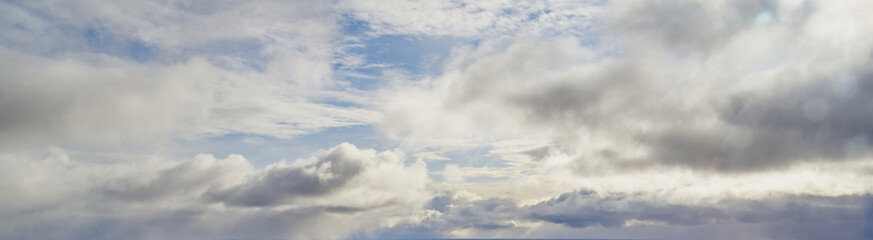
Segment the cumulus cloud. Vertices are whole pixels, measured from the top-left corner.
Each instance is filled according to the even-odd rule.
[[[854,34],[850,43],[835,35],[822,35],[822,28],[834,22],[823,18],[838,8],[856,16],[867,16],[838,6],[751,1],[730,2],[672,1],[646,1],[610,4],[605,19],[611,30],[605,34],[597,48],[585,46],[577,39],[550,41],[520,41],[505,48],[459,65],[447,65],[444,74],[423,87],[411,88],[425,93],[418,101],[405,94],[396,94],[408,101],[388,103],[384,126],[390,133],[417,138],[442,138],[471,139],[484,135],[505,139],[544,139],[552,146],[570,155],[604,152],[617,163],[632,160],[636,163],[664,164],[719,171],[756,171],[785,167],[800,161],[836,161],[864,156],[869,146],[864,123],[866,98],[860,89],[867,85],[869,56],[832,45],[818,45],[824,42],[843,42],[868,53],[871,45],[857,45],[856,39],[865,39],[870,26],[855,19],[843,19]],[[758,20],[760,13],[773,17],[765,25]],[[611,42],[618,44],[619,53],[608,47]],[[458,54],[459,59],[470,55]]]
[[[1,156],[4,189],[10,196],[0,201],[3,219],[0,235],[6,238],[46,238],[83,239],[123,237],[135,239],[149,239],[182,237],[205,239],[218,237],[311,238],[317,237],[340,238],[352,233],[363,233],[413,220],[423,213],[423,208],[430,197],[426,188],[427,180],[424,162],[406,163],[402,154],[359,149],[345,142],[312,158],[278,163],[258,171],[241,155],[231,155],[222,160],[205,154],[186,160],[176,161],[155,157],[131,157],[126,160],[107,163],[83,159],[57,148],[41,151],[36,150],[5,153]]]
[[[269,166],[260,174],[253,176],[245,182],[235,185],[212,189],[206,193],[207,198],[230,205],[251,206],[274,206],[294,202],[295,198],[315,197],[346,194],[344,190],[368,194],[366,196],[358,198],[359,202],[345,200],[343,203],[336,203],[339,208],[343,205],[364,204],[360,207],[376,206],[405,198],[424,194],[424,192],[402,192],[409,186],[421,188],[426,179],[423,162],[420,162],[409,168],[402,167],[403,157],[401,153],[389,152],[376,153],[372,150],[359,150],[355,146],[344,143],[322,154],[321,156],[289,164],[279,163]],[[378,201],[371,204],[367,201]],[[407,182],[413,179],[417,181]]]

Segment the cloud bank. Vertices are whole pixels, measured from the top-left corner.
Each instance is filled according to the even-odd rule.
[[[2,154],[4,192],[10,195],[1,201],[3,220],[1,235],[5,238],[100,239],[122,237],[132,239],[181,238],[203,239],[230,238],[307,238],[311,237],[336,238],[360,231],[380,229],[424,217],[424,205],[430,198],[426,186],[425,163],[419,162],[405,163],[402,155],[395,152],[376,152],[344,143],[311,158],[273,164],[263,169],[256,169],[241,155],[231,155],[221,160],[205,154],[181,161],[134,156],[122,163],[104,163],[85,160],[57,148]]]

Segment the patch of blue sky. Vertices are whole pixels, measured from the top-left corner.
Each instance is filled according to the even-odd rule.
[[[461,39],[449,37],[420,37],[400,35],[383,35],[360,41],[361,47],[349,49],[348,54],[355,54],[363,58],[364,64],[360,66],[336,66],[342,70],[359,74],[358,77],[351,73],[346,75],[354,88],[365,90],[373,89],[379,86],[379,82],[369,78],[369,76],[381,76],[382,72],[388,69],[402,71],[413,76],[436,75],[442,71],[442,61],[449,56],[452,48],[466,41]]]
[[[365,108],[369,107],[361,104],[362,103],[348,101],[346,100],[333,97],[326,97],[322,98],[313,98],[309,99],[309,100],[317,103],[329,105],[333,107],[348,108],[358,108],[356,109]]]
[[[357,126],[328,128],[312,134],[302,135],[289,139],[284,139],[261,135],[236,133],[226,134],[204,140],[182,141],[174,148],[175,158],[189,158],[201,153],[213,154],[220,159],[230,154],[238,154],[242,155],[257,168],[262,168],[270,164],[284,159],[290,161],[298,159],[311,157],[318,150],[331,148],[343,142],[348,142],[362,149],[375,149],[379,151],[392,150],[393,146],[385,140],[380,138],[378,133],[374,127],[369,125],[361,125]]]
[[[88,28],[83,30],[82,35],[87,45],[88,52],[100,53],[140,62],[144,62],[150,60],[156,56],[158,51],[157,47],[148,44],[141,40],[122,37],[111,33],[105,30],[98,28]]]
[[[341,28],[342,33],[348,36],[352,36],[365,37],[372,32],[372,28],[370,27],[368,22],[359,20],[355,18],[349,14],[343,14],[341,19],[339,23]]]
[[[340,22],[343,34],[350,37],[351,41],[346,43],[351,47],[342,53],[360,57],[363,63],[347,65],[341,62],[335,64],[334,66],[342,80],[348,81],[353,88],[364,90],[371,90],[379,87],[382,74],[385,70],[400,71],[415,76],[439,74],[442,69],[442,62],[450,53],[452,48],[468,40],[451,37],[440,37],[397,35],[376,35],[367,22],[358,20],[346,14]]]
[[[5,48],[35,55],[46,57],[54,57],[76,51],[85,51],[87,43],[83,35],[83,28],[73,26],[63,20],[59,20],[50,14],[45,9],[18,1],[9,1],[7,7],[11,8],[11,11],[18,10],[23,12],[30,18],[18,19],[8,16],[4,16],[0,17],[0,24],[4,25],[5,31],[0,32],[0,45]],[[38,22],[34,19],[42,20]],[[33,21],[37,23],[29,22]]]
[[[540,16],[551,13],[553,11],[550,9],[543,9],[543,10],[530,13],[528,16],[528,20],[535,20],[539,18]]]
[[[347,82],[349,87],[361,90],[372,90],[377,89],[383,84],[381,83],[383,70],[381,66],[363,66],[350,69],[336,69],[335,76],[338,80]],[[342,66],[334,66],[338,68]]]

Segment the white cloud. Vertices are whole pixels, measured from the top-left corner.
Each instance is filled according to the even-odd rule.
[[[175,161],[158,157],[135,157],[128,160],[103,163],[78,158],[58,148],[46,150],[25,150],[0,154],[3,188],[9,196],[0,201],[2,221],[0,235],[4,238],[51,238],[82,239],[119,234],[134,239],[147,239],[184,237],[199,238],[238,236],[270,238],[341,238],[353,233],[363,234],[400,223],[413,221],[424,214],[424,204],[431,198],[426,186],[428,181],[424,162],[406,163],[403,155],[396,152],[375,152],[345,143],[308,159],[277,163],[257,171],[241,155],[231,155],[224,159],[217,159],[211,155],[202,154],[187,160]],[[48,231],[59,222],[64,222],[63,231]],[[260,199],[265,201],[245,201],[240,199]]]
[[[118,61],[109,66],[92,66],[73,59],[53,60],[2,50],[4,76],[0,107],[4,120],[0,127],[3,133],[2,141],[6,143],[46,143],[71,142],[81,144],[116,145],[131,143],[159,142],[175,138],[196,138],[234,132],[257,134],[285,138],[312,132],[329,127],[359,125],[374,121],[376,113],[366,109],[337,107],[312,102],[307,96],[313,93],[298,93],[293,85],[256,73],[235,73],[218,68],[204,61],[196,59],[175,66],[159,67],[146,67]]]
[[[812,13],[803,5],[761,5],[752,1],[735,3],[679,1],[674,2],[617,3],[610,5],[607,25],[613,28],[600,41],[617,40],[622,52],[584,47],[575,39],[517,42],[496,53],[483,55],[458,53],[454,57],[478,56],[470,61],[450,60],[443,75],[416,86],[404,86],[386,101],[386,119],[381,123],[388,133],[411,142],[433,139],[454,139],[487,145],[497,140],[543,139],[557,149],[571,155],[610,158],[616,164],[644,165],[649,164],[681,165],[701,169],[723,171],[750,171],[785,167],[799,161],[825,160],[830,161],[850,160],[867,152],[845,153],[846,145],[866,138],[866,114],[850,114],[842,109],[858,109],[868,98],[826,90],[829,85],[867,87],[869,74],[867,53],[873,44],[859,45],[858,39],[865,39],[870,26],[855,20],[843,19],[856,35],[849,37],[819,34],[820,21],[837,24],[818,16],[830,13],[831,6],[814,6]],[[746,25],[759,11],[776,11],[778,23],[768,26]],[[802,111],[811,98],[829,99],[827,114],[823,108],[815,119],[809,121],[809,111]],[[848,40],[858,51],[820,43]],[[704,28],[693,24],[716,22],[726,25]],[[865,14],[843,9],[859,17]],[[436,145],[440,142],[432,141],[422,145]]]
[[[868,239],[872,230],[861,226],[869,217],[873,172],[871,148],[873,71],[870,54],[873,49],[873,5],[864,1],[817,2],[809,1],[530,1],[374,2],[352,0],[335,2],[137,1],[102,2],[84,1],[0,2],[0,187],[8,197],[0,199],[0,238],[88,239],[241,238],[342,238],[351,236],[560,237],[584,235],[596,237],[735,238],[737,231],[752,239]],[[374,124],[379,136],[365,136],[375,146],[396,146],[399,150],[379,152],[344,143],[308,158],[276,162],[259,170],[239,154],[220,159],[208,154],[177,161],[178,152],[164,152],[181,139],[208,145],[211,137],[241,138],[245,148],[263,146],[280,153],[278,142],[330,128]],[[363,42],[387,35],[409,39],[446,37],[457,41],[435,76],[372,60]],[[365,79],[373,90],[362,90],[346,79]],[[443,171],[428,171],[423,158],[444,166]],[[313,146],[339,140],[313,136]],[[427,177],[441,174],[444,182],[433,183]],[[403,152],[422,159],[410,162]]]
[[[243,133],[285,138],[312,133],[326,128],[367,124],[376,120],[377,113],[362,107],[341,107],[320,103],[326,101],[349,102],[367,107],[366,93],[349,88],[334,79],[331,65],[337,53],[334,44],[340,37],[332,7],[321,3],[300,1],[272,4],[264,2],[119,2],[107,3],[88,1],[53,2],[36,1],[5,3],[3,28],[9,30],[0,35],[5,76],[0,77],[4,85],[0,110],[6,118],[0,126],[4,142],[39,143],[67,143],[96,145],[159,142],[174,138],[194,139],[231,133]]]
[[[443,171],[443,178],[446,182],[453,183],[463,182],[464,180],[464,176],[458,166],[454,164],[448,164]]]
[[[659,204],[718,206],[721,201],[774,201],[774,195],[831,197],[869,195],[871,187],[860,182],[870,182],[869,98],[860,92],[870,86],[870,40],[871,29],[863,1],[836,4],[763,1],[648,1],[611,3],[604,14],[606,28],[596,44],[589,45],[571,37],[564,40],[523,38],[505,46],[486,41],[482,45],[456,48],[440,76],[400,85],[385,100],[385,118],[380,125],[389,135],[413,147],[426,146],[444,151],[484,148],[506,160],[509,166],[488,171],[524,174],[499,181],[448,184],[445,189],[469,191],[482,197],[512,199],[511,204],[533,204],[576,189],[592,189],[604,193],[643,194]],[[480,218],[487,226],[459,222],[456,233],[465,236],[518,236],[521,223],[511,223],[518,217],[502,217],[505,211]],[[763,11],[770,11],[773,18],[768,24],[755,24],[755,19]],[[620,234],[628,229],[604,227],[605,233]],[[758,238],[797,238],[759,233]],[[473,173],[476,168],[459,167],[455,172]],[[697,227],[704,232],[717,232],[719,228]],[[832,32],[830,25],[840,25],[841,33]],[[858,234],[862,229],[850,229],[851,234]],[[458,160],[458,166],[473,160]]]

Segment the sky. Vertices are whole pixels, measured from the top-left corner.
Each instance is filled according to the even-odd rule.
[[[641,0],[637,1],[481,0],[414,1],[410,0],[244,1],[214,0],[31,1],[1,0],[0,5],[0,196],[0,239],[407,239],[426,238],[771,239],[873,239],[873,2],[864,0]]]

